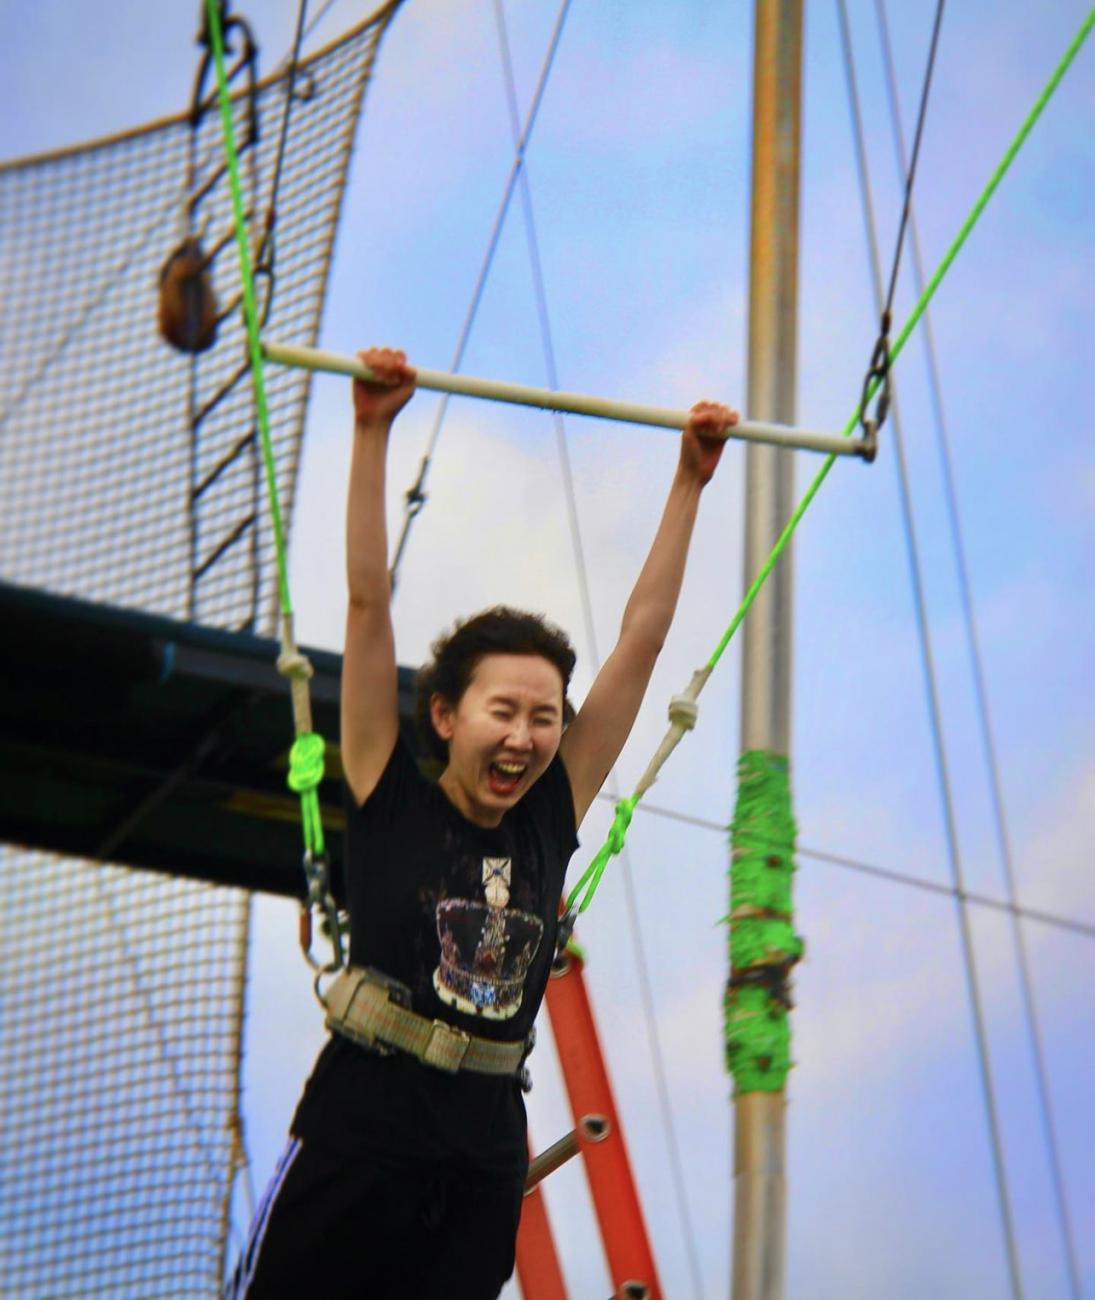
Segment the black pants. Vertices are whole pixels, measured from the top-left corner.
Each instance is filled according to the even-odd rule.
[[[313,1295],[335,1300],[494,1300],[512,1272],[523,1185],[523,1178],[494,1179],[444,1166],[398,1166],[343,1157],[292,1139],[256,1213],[249,1239],[225,1294],[227,1300],[302,1300]]]

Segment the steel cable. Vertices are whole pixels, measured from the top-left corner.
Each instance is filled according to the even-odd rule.
[[[449,369],[453,373],[459,372],[475,319],[477,315],[518,179],[523,167],[525,155],[554,63],[570,6],[570,0],[562,0],[537,84],[526,117],[524,127],[515,143],[515,152],[467,311]],[[446,394],[439,403],[416,480],[406,492],[404,518],[389,569],[393,597],[397,586],[399,569],[414,521],[426,501],[425,485],[448,408],[449,398]]]
[[[947,897],[960,897],[975,905],[1010,913],[1053,928],[1057,928],[1095,940],[1095,924],[1020,905],[970,891],[959,891],[952,886],[816,848],[809,848],[797,843],[796,854],[873,876],[879,879]],[[659,817],[722,835],[727,834],[728,826],[722,822],[658,805],[652,805],[644,801],[637,810]],[[615,803],[615,795],[603,791],[597,798]]]
[[[918,541],[916,535],[902,427],[895,394],[894,403],[894,441],[902,519],[927,698],[929,718],[951,873],[955,887],[960,939],[973,1025],[983,1099],[989,1128],[990,1144],[1012,1295],[1021,1300],[1023,1292],[1015,1230],[1009,1192],[982,999],[978,981],[957,832],[957,826],[926,605]],[[837,0],[847,90],[852,123],[856,168],[859,181],[870,268],[877,306],[882,307],[882,278],[863,129],[846,5],[846,0]]]
[[[952,453],[943,401],[941,379],[930,316],[925,310],[923,340],[952,547],[974,683],[975,702],[989,779],[994,822],[1003,866],[1025,1014],[1031,1038],[1043,1128],[1073,1300],[1080,1300],[1081,1286],[1050,1095],[1046,1062],[1024,936],[1022,930],[1010,839],[1005,816],[1001,776],[992,725],[968,564],[960,519]],[[885,0],[875,0],[894,143],[896,164],[902,174],[906,171],[906,154]],[[925,283],[915,212],[910,201],[907,212],[914,281],[918,295]]]

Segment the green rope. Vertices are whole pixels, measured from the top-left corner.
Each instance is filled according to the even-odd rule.
[[[243,296],[243,301],[254,393],[273,527],[282,613],[288,617],[292,614],[284,536],[269,423],[256,301],[234,133],[231,104],[225,67],[223,38],[217,0],[206,0],[206,11],[213,49],[226,160],[228,168]]]
[[[288,577],[288,567],[265,388],[264,369],[249,246],[225,64],[223,38],[217,0],[205,0],[216,73],[224,143],[231,193],[256,413],[259,428],[274,537],[283,627],[288,627],[293,612]],[[324,776],[324,738],[310,731],[298,734],[290,753],[289,787],[300,795],[302,830],[306,849],[312,860],[324,858],[325,846],[317,789]]]
[[[954,260],[1072,62],[1095,23],[1095,6],[1093,6],[1021,126],[922,293],[896,339],[890,353],[891,366],[900,354]],[[790,518],[708,662],[712,669],[718,662],[766,579],[788,543],[803,515],[827,476],[836,458],[829,454]],[[882,382],[876,379],[852,414],[841,434],[848,438],[857,427],[863,410]]]
[[[731,912],[723,920],[729,923],[731,977],[724,1000],[725,1055],[739,1093],[781,1090],[791,1065],[787,974],[803,953],[803,940],[793,931],[792,888],[796,826],[792,812],[788,759],[782,755],[760,750],[743,753],[738,764],[738,798],[732,823]]]
[[[1037,99],[948,249],[894,342],[890,355],[891,365],[900,354],[954,260],[1072,62],[1095,24],[1095,10],[1093,6]],[[830,453],[805,492],[754,579],[708,662],[710,670],[716,666],[835,462],[836,456]],[[632,796],[625,823],[622,819],[617,804],[617,815],[606,842],[578,885],[590,878],[591,883],[580,907],[581,912],[588,907],[609,857],[620,852],[630,816],[642,796]],[[850,417],[841,435],[849,437],[858,425],[862,411],[873,396],[881,381],[876,379]],[[578,892],[577,886],[568,900],[568,906]]]
[[[322,856],[325,851],[324,837],[317,792],[325,771],[324,759],[325,745],[323,737],[316,733],[303,733],[298,735],[290,751],[290,765],[287,780],[289,787],[301,796],[302,822],[306,847],[315,856]]]
[[[617,802],[615,806],[615,818],[604,843],[568,896],[566,902],[568,912],[574,906],[584,887],[588,886],[585,895],[577,909],[580,914],[586,910],[594,895],[610,859],[622,851],[635,806],[639,801],[639,796],[634,795]]]

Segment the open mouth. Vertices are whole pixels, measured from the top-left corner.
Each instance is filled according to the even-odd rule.
[[[502,797],[509,797],[516,791],[522,780],[527,769],[527,764],[503,761],[497,761],[490,764],[488,771],[488,780],[491,791],[496,795]]]

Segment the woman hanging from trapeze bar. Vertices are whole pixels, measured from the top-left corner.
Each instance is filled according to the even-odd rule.
[[[524,1100],[525,1062],[556,946],[559,902],[577,831],[631,730],[676,607],[700,496],[715,470],[736,412],[710,401],[693,406],[681,439],[680,455],[656,536],[624,612],[619,639],[575,716],[566,695],[576,657],[566,636],[539,616],[502,607],[479,613],[433,644],[433,660],[418,676],[418,718],[425,740],[444,768],[436,784],[426,781],[400,737],[385,518],[385,466],[391,424],[415,391],[415,372],[400,351],[373,348],[360,357],[379,382],[353,381],[354,434],[347,521],[348,607],[341,698],[341,752],[346,781],[345,879],[351,920],[350,964],[325,995],[332,1035],[317,1061],[291,1125],[291,1138],[259,1208],[227,1295],[237,1298],[306,1296],[478,1300],[495,1297],[511,1274],[528,1159]]]

